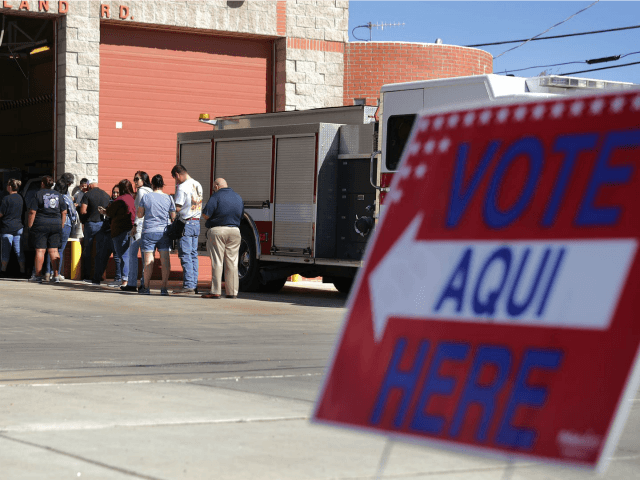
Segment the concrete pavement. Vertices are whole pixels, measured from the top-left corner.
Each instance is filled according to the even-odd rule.
[[[0,307],[3,313],[0,334],[0,479],[63,479],[74,478],[119,479],[374,479],[387,440],[380,436],[310,424],[309,419],[331,349],[342,320],[345,299],[329,286],[288,284],[280,295],[247,294],[238,299],[206,301],[194,296],[179,298],[129,294],[68,282],[62,286],[34,285],[16,281],[0,281]],[[531,462],[518,462],[512,468],[501,460],[463,455],[421,446],[393,443],[382,478],[405,479],[582,479],[596,476],[578,470],[541,466]],[[640,398],[636,399],[616,455],[604,479],[640,478]]]

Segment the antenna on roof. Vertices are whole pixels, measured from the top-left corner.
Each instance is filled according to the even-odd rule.
[[[369,38],[368,42],[372,40],[372,28],[378,28],[383,31],[385,27],[402,27],[406,24],[404,22],[400,23],[401,22],[387,23],[375,23],[369,22],[363,25],[357,26],[352,29],[352,35],[356,40],[363,41],[367,41],[366,39],[362,39],[355,36],[354,31],[359,28],[367,28],[369,31]]]

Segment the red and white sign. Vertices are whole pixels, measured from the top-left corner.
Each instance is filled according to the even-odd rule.
[[[640,332],[640,262],[637,257],[640,225],[640,93],[621,93],[591,97],[564,97],[559,100],[488,107],[420,117],[387,197],[387,209],[367,252],[367,259],[349,300],[349,310],[313,417],[316,422],[355,427],[411,440],[423,440],[439,446],[604,468],[622,430],[630,403],[624,399],[638,387]]]

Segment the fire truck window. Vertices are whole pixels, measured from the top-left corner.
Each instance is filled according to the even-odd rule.
[[[395,171],[401,158],[403,150],[411,132],[412,127],[417,114],[400,115],[390,116],[387,122],[387,136],[386,159],[386,168],[391,171]]]

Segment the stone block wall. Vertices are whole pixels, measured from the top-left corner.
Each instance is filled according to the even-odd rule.
[[[348,12],[349,2],[345,0],[289,0],[287,4],[286,40],[281,40],[277,42],[276,110],[295,110],[339,106],[343,104],[344,46],[348,39]]]
[[[99,106],[100,66],[100,22],[98,5],[89,1],[72,1],[69,6],[69,12],[58,20],[57,81],[57,173],[68,172],[74,173],[78,181],[81,177],[98,176]]]
[[[216,31],[277,36],[277,5],[276,1],[250,0],[241,1],[211,0],[192,0],[188,1],[160,0],[153,1],[143,0],[136,0],[130,1],[119,0],[95,2],[102,19],[175,27],[184,27]]]

